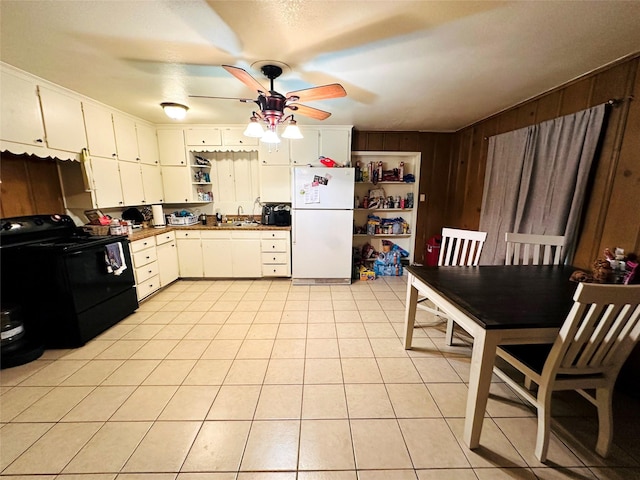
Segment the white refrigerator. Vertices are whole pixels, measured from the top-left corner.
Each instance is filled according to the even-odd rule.
[[[355,174],[353,168],[296,167],[292,168],[292,279],[294,284],[351,284],[354,187]]]

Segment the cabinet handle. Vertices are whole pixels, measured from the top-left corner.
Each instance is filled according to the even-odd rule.
[[[140,161],[141,159],[138,157],[136,157],[136,161]]]
[[[43,143],[43,139],[42,138],[38,138],[34,140],[36,141],[34,142],[39,143]]]
[[[152,273],[152,270],[148,270],[148,273]]]
[[[275,245],[272,245],[272,248],[275,249]]]
[[[149,259],[151,257],[147,256],[146,255],[146,259]]]
[[[113,153],[112,156],[113,157],[115,158],[117,155],[116,153]]]

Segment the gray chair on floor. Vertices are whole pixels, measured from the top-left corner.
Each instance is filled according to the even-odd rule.
[[[574,304],[565,321],[555,342],[551,345],[519,345],[499,346],[496,354],[524,375],[526,384],[522,385],[496,366],[493,371],[527,401],[537,409],[538,422],[535,455],[543,463],[546,459],[549,442],[552,392],[560,390],[575,390],[597,407],[599,428],[595,452],[606,458],[612,442],[613,427],[612,398],[614,385],[620,369],[632,350],[640,335],[640,286],[586,284],[580,283],[574,295]],[[531,391],[531,381],[538,386],[537,392]]]
[[[559,265],[564,262],[563,251],[565,237],[561,236],[526,234],[505,232],[506,252],[505,265]]]
[[[438,266],[477,266],[479,261],[483,246],[487,236],[487,232],[448,228],[442,228],[442,239],[439,256]],[[426,298],[422,298],[417,305],[417,308],[427,311],[447,320],[446,341],[446,345],[452,345],[453,337],[454,324],[453,320],[447,317],[445,313],[440,310],[428,307],[422,303],[426,300]]]

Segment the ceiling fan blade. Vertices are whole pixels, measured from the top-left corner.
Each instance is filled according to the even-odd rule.
[[[228,97],[210,96],[198,95],[190,95],[187,97],[191,98],[195,98],[216,99],[237,100],[244,103],[252,103],[257,102],[255,101],[257,100],[248,98]]]
[[[226,65],[222,65],[223,68],[245,84],[246,85],[253,90],[263,93],[267,91],[262,85],[247,72],[242,68]]]
[[[345,89],[338,83],[331,84],[290,92],[286,94],[286,98],[297,97],[296,101],[301,101],[305,102],[309,101],[343,97],[347,95]]]
[[[330,112],[325,111],[304,105],[300,104],[292,103],[293,104],[288,104],[286,108],[288,108],[299,114],[318,120],[324,120],[330,116],[332,116]]]

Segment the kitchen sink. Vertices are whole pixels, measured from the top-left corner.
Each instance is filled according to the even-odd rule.
[[[261,225],[260,223],[256,222],[234,222],[233,225],[235,227],[255,227]]]

